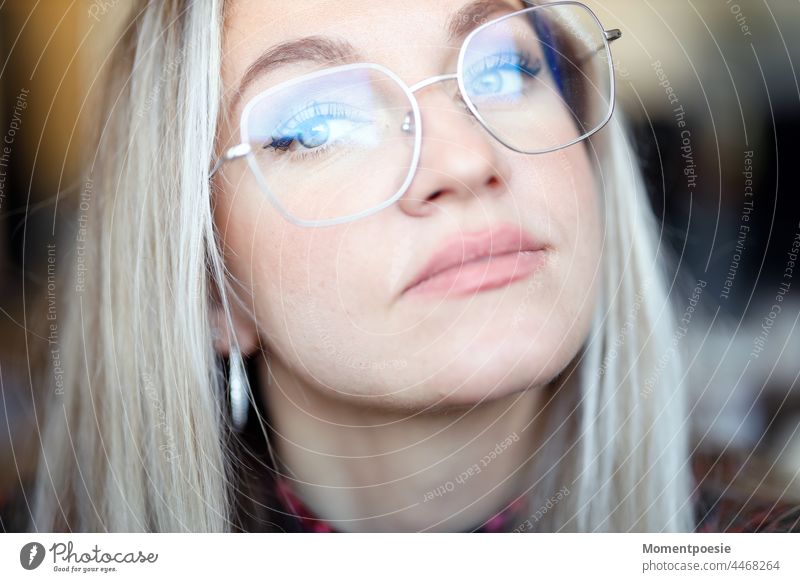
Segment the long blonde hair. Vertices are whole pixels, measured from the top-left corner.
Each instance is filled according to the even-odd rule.
[[[39,531],[231,531],[237,486],[217,357],[213,351],[209,312],[213,295],[220,292],[226,310],[225,271],[213,228],[209,167],[215,153],[215,138],[222,97],[220,75],[224,0],[141,2],[113,57],[95,159],[88,166],[75,243],[77,266],[58,292],[67,316],[61,327],[60,348],[64,371],[57,389],[49,385],[35,500],[34,528]],[[673,342],[675,324],[653,216],[619,108],[607,127],[589,140],[599,160],[604,195],[606,232],[604,244],[601,301],[579,365],[579,393],[559,392],[551,403],[557,410],[536,475],[531,476],[532,507],[548,507],[535,527],[543,531],[691,531],[690,480],[681,357]],[[570,492],[557,504],[546,501],[563,487]],[[566,430],[570,439],[555,438]]]

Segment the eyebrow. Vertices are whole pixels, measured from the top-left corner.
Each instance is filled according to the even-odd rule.
[[[247,68],[240,81],[231,103],[231,111],[235,108],[242,94],[254,80],[281,66],[303,62],[313,62],[332,65],[349,63],[357,61],[360,53],[347,41],[324,36],[308,36],[275,45],[266,50]],[[504,0],[474,0],[449,16],[446,28],[450,42],[460,41],[470,32],[498,12],[522,9]]]
[[[485,23],[499,12],[503,11],[507,12],[521,10],[522,6],[516,5],[504,0],[476,0],[466,5],[450,16],[447,27],[449,38],[451,42],[460,41],[469,34],[472,30]],[[532,3],[530,7],[534,7]]]

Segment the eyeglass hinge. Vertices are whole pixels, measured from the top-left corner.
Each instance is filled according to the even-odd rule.
[[[611,29],[609,30],[605,30],[605,36],[607,41],[612,41],[618,39],[623,35],[620,29]]]
[[[247,155],[251,152],[251,145],[248,143],[241,143],[226,150],[222,157],[226,161],[232,160],[238,158],[243,157]]]
[[[248,143],[241,143],[226,150],[223,154],[217,161],[209,174],[209,178],[213,177],[220,169],[224,162],[243,157],[251,153],[252,149],[251,145]]]

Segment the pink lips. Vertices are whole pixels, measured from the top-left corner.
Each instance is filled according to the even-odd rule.
[[[447,241],[433,255],[417,275],[403,291],[404,294],[423,295],[451,295],[460,296],[503,286],[528,276],[545,263],[545,246],[534,239],[518,227],[504,224],[491,229],[474,233],[460,233]]]

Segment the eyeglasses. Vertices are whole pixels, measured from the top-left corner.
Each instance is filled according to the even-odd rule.
[[[606,124],[613,113],[615,84],[609,42],[621,37],[620,29],[605,30],[593,12],[584,4],[569,1],[530,7],[481,24],[468,35],[459,50],[456,73],[434,76],[409,87],[393,72],[379,64],[363,63],[336,66],[288,80],[253,97],[244,108],[240,121],[241,143],[226,150],[213,167],[211,177],[229,160],[245,158],[259,188],[286,219],[299,226],[318,227],[347,223],[373,214],[397,202],[409,188],[417,169],[421,150],[422,126],[416,92],[441,81],[457,80],[459,100],[489,134],[512,151],[527,154],[547,153],[570,146],[594,134]]]

